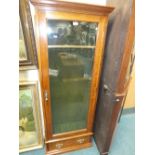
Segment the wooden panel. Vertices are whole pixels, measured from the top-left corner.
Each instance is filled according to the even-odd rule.
[[[69,148],[67,149],[69,150],[75,148],[80,148],[85,146],[86,145],[90,145],[91,143],[91,138],[90,136],[86,137],[81,137],[81,136],[76,138],[60,141],[54,142],[46,144],[46,148],[48,153],[49,151],[51,155],[53,151],[53,154],[60,152],[63,153],[65,149]]]
[[[95,22],[99,22],[99,21],[101,17],[99,16],[91,15],[87,15],[80,13],[73,13],[69,14],[68,12],[59,12],[55,11],[51,12],[47,11],[46,14],[46,18],[49,19],[64,20],[79,21]]]
[[[109,93],[104,93],[103,96],[101,96],[100,100],[100,104],[97,108],[96,112],[96,116],[94,128],[94,135],[97,146],[100,152],[100,153],[104,153],[109,151],[109,147],[105,146],[107,142],[108,143],[108,145],[110,141],[111,143],[111,138],[109,132],[111,133],[115,127],[115,123],[114,123],[117,119],[117,113],[120,109],[121,102],[123,101],[124,97],[125,94],[115,94],[108,92]],[[113,109],[110,107],[114,107],[115,108],[115,112],[113,114]],[[116,102],[118,96],[119,100],[120,98],[119,102]],[[101,101],[102,99],[102,103]]]
[[[63,11],[68,12],[72,12],[73,14],[73,12],[85,14],[96,15],[107,15],[112,12],[114,8],[113,7],[92,5],[86,4],[75,3],[67,2],[58,1],[50,0],[31,0],[32,4],[33,4],[39,8],[41,9],[52,10]]]
[[[97,42],[95,50],[95,55],[93,69],[93,74],[92,79],[90,101],[87,126],[88,131],[89,133],[92,129],[93,122],[95,109],[97,97],[98,90],[98,86],[102,61],[103,50],[105,37],[106,35],[107,19],[109,18],[105,17],[99,18],[94,19],[93,17],[95,16],[89,15],[91,16],[87,16],[88,20],[92,21],[90,22],[98,20],[99,24],[97,38]],[[48,57],[47,50],[48,48],[47,43],[47,39],[44,32],[46,28],[46,14],[48,18],[50,15],[50,13],[47,14],[41,11],[38,11],[38,17],[40,30],[40,48],[39,52],[40,72],[42,73],[40,73],[42,80],[42,96],[45,90],[46,91],[50,94],[49,84],[48,62]],[[48,140],[54,136],[52,133],[52,123],[50,101],[50,96],[47,102],[43,100],[45,111],[45,119],[46,117],[45,123],[47,127],[46,128],[46,139]],[[65,13],[65,16],[63,16],[63,13],[60,17],[60,13],[56,12],[53,14],[55,15],[54,18],[58,18],[64,20],[67,17],[68,20],[72,20],[72,16],[70,16],[70,14]],[[85,16],[81,14],[81,16],[77,17],[77,20],[81,20],[80,21],[85,19]],[[68,132],[68,135],[70,135],[70,132]]]
[[[74,0],[75,3],[80,3],[89,4],[98,5],[105,6],[106,4],[106,0],[101,0],[103,1],[99,0],[83,0],[85,1],[81,0]],[[58,0],[61,1],[73,2],[73,0]]]
[[[125,41],[127,37],[128,33],[129,23],[131,14],[132,0],[126,0],[128,1],[120,0],[114,0],[108,3],[109,4],[117,6],[113,13],[109,16],[109,21],[107,31],[106,45],[105,47],[104,64],[101,82],[107,85],[112,92],[115,92],[117,85],[120,70],[125,48]]]
[[[60,2],[45,0],[30,0],[35,5],[36,9],[36,13],[37,33],[37,37],[39,61],[41,85],[42,89],[42,94],[44,114],[45,127],[46,137],[46,142],[47,154],[57,154],[72,150],[86,147],[91,146],[91,142],[90,137],[92,134],[92,130],[97,99],[100,75],[101,73],[101,66],[102,66],[104,50],[106,31],[108,19],[108,15],[113,9],[113,7],[104,7],[89,5]],[[46,90],[49,95],[50,93],[49,83],[48,60],[48,52],[47,35],[46,31],[47,25],[47,19],[71,20],[87,21],[94,22],[98,22],[98,29],[96,43],[94,60],[92,78],[91,89],[90,93],[88,117],[87,122],[87,129],[80,130],[75,132],[68,132],[60,134],[53,134],[52,127],[51,102],[50,95],[46,101],[44,98],[44,94]],[[79,137],[73,137],[78,135]],[[83,137],[83,141],[80,137]]]
[[[125,73],[127,73],[127,68],[131,54],[132,50],[134,33],[129,33],[132,28],[133,31],[134,19],[134,0],[126,0],[128,1],[120,0],[108,0],[108,4],[116,6],[116,8],[110,16],[107,33],[104,62],[100,88],[97,106],[94,130],[95,132],[94,134],[97,146],[101,154],[106,154],[108,153],[112,138],[118,119],[124,98],[126,94],[127,89],[122,89],[122,84],[124,88],[125,82]],[[114,99],[117,95],[122,96],[121,102],[114,102]],[[130,44],[131,46],[127,46]]]
[[[50,90],[49,89],[49,87],[48,70],[45,68],[48,68],[48,63],[47,59],[48,55],[47,50],[47,37],[45,32],[46,28],[46,23],[45,16],[44,12],[43,12],[36,10],[37,11],[36,16],[36,21],[38,25],[38,29],[37,38],[38,44],[39,68],[40,68],[39,71],[41,83],[42,91],[42,98],[43,108],[45,127],[45,131],[46,139],[50,139],[52,130],[51,126],[52,122],[51,118],[49,114],[51,113],[50,103],[45,101],[44,98],[44,90]],[[48,95],[49,94],[51,93],[48,91]]]
[[[69,147],[73,145],[80,145],[86,143],[88,143],[90,141],[90,137],[78,137],[80,138],[76,138],[68,140],[60,141],[47,144],[48,151],[49,150],[58,150],[62,148]]]
[[[94,60],[92,80],[90,96],[90,103],[88,117],[88,125],[87,127],[88,131],[92,131],[93,124],[95,111],[96,107],[97,99],[98,95],[99,83],[101,72],[101,68],[103,60],[104,49],[105,41],[104,41],[106,36],[106,32],[108,20],[108,18],[104,17],[106,18],[102,18],[99,24],[99,28],[98,35],[96,43],[95,56]]]
[[[135,0],[132,0],[132,6],[130,10],[131,14],[129,22],[129,25],[125,42],[124,52],[123,53],[123,57],[121,61],[121,65],[120,69],[119,76],[117,83],[116,92],[118,94],[124,94],[124,98],[126,94],[128,89],[128,84],[127,86],[128,81],[126,81],[126,77],[128,66],[129,65],[131,56],[133,51],[134,41],[135,33],[134,35],[135,27]],[[112,116],[110,124],[110,129],[108,133],[108,139],[106,143],[105,148],[106,150],[109,149],[110,145],[113,135],[115,129],[120,113],[123,106],[123,102],[125,101],[123,101],[119,104],[114,105],[113,109]]]
[[[66,140],[74,138],[77,138],[83,136],[83,137],[87,136],[91,136],[94,134],[91,132],[82,132],[81,130],[81,132],[77,130],[75,133],[74,131],[72,132],[61,134],[53,135],[53,138],[52,139],[45,142],[45,143],[49,143],[54,142]]]
[[[121,93],[124,92],[125,89],[127,89],[126,84],[126,77],[128,69],[128,66],[130,62],[131,55],[133,51],[134,44],[135,32],[135,7],[134,2],[135,4],[134,0],[133,1],[132,12],[131,16],[128,30],[127,35],[125,42],[124,54],[122,59],[121,66],[120,70],[119,77],[117,84],[117,93]]]
[[[61,154],[67,152],[74,151],[79,149],[88,148],[86,147],[90,147],[93,145],[90,143],[84,143],[86,144],[72,146],[59,150],[47,152],[46,155],[52,155]]]

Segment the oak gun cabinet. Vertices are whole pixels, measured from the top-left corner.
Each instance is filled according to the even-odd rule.
[[[97,98],[100,75],[101,68],[103,59],[105,39],[108,20],[108,15],[113,11],[114,7],[105,7],[92,5],[46,0],[30,0],[35,9],[35,17],[37,33],[37,42],[39,61],[40,78],[41,82],[42,96],[43,108],[45,127],[45,136],[46,154],[53,155],[91,146],[92,142],[91,140],[93,133],[92,131]]]
[[[99,92],[96,111],[94,129],[94,135],[96,143],[101,155],[108,155],[110,146],[120,115],[127,92],[130,79],[130,75],[131,73],[134,60],[134,49],[133,51],[134,44],[135,22],[135,0],[107,0],[107,4],[115,7],[115,9],[109,17],[109,21],[107,31],[104,62],[102,75],[101,75]]]

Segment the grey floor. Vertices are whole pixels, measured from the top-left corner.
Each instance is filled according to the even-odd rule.
[[[112,144],[110,150],[109,155],[135,155],[135,139],[134,141],[135,135],[135,115],[133,114],[123,114],[121,117],[121,118],[114,136]],[[94,142],[93,143],[93,147],[76,151],[68,153],[62,154],[65,155],[99,155],[99,153],[96,146]],[[38,150],[22,153],[19,155],[43,155],[45,154],[45,150],[44,149],[40,149]]]

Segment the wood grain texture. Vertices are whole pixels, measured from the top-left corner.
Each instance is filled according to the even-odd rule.
[[[94,61],[92,77],[91,91],[90,94],[90,100],[88,116],[88,125],[87,127],[88,131],[92,131],[92,130],[94,119],[95,112],[97,100],[98,95],[99,83],[101,71],[101,66],[102,66],[104,50],[105,40],[107,26],[108,20],[108,18],[102,18],[100,22],[99,23],[99,27],[97,39],[96,44],[95,54]]]
[[[78,145],[74,143],[69,147],[68,145],[60,150],[51,151],[53,150],[53,143],[51,147],[51,143],[55,142],[58,143],[66,139],[65,145],[72,138],[86,135],[91,137],[93,133],[92,132],[96,104],[98,92],[98,87],[101,71],[102,62],[103,58],[105,41],[106,31],[108,20],[108,15],[114,8],[92,6],[88,5],[83,5],[71,3],[61,2],[60,3],[53,1],[38,1],[32,0],[32,2],[35,6],[36,12],[37,42],[39,61],[39,68],[41,84],[44,116],[45,127],[46,137],[46,148],[48,154],[57,154],[72,150],[79,149],[85,147],[91,146],[91,141]],[[64,133],[54,134],[52,130],[53,129],[52,125],[52,114],[51,99],[50,94],[51,94],[49,77],[48,54],[48,44],[46,30],[47,27],[46,22],[48,19],[71,20],[83,21],[92,22],[98,22],[98,29],[96,45],[95,50],[95,54],[93,68],[90,96],[89,110],[87,118],[87,128],[85,129],[74,131]],[[44,98],[44,92],[47,91],[49,96],[47,102]]]
[[[126,39],[124,53],[123,57],[120,71],[119,76],[118,82],[117,85],[117,91],[118,93],[122,93],[126,88],[127,90],[128,84],[127,87],[124,86],[126,86],[126,82],[127,82],[125,77],[126,77],[128,66],[129,62],[130,64],[130,59],[132,51],[134,45],[135,33],[135,7],[134,3],[136,2],[133,2],[132,12],[130,20],[128,33],[127,35],[128,37]]]
[[[59,1],[51,0],[31,0],[31,3],[35,5],[37,7],[41,9],[57,11],[73,12],[77,13],[96,15],[100,16],[107,15],[111,13],[113,11],[114,7],[102,6],[86,4],[80,3],[82,4],[78,3],[75,3]]]
[[[67,140],[71,139],[76,138],[87,136],[91,136],[94,134],[92,132],[88,132],[82,133],[79,132],[79,133],[73,135],[69,135],[68,137],[68,135],[66,136],[56,137],[55,139],[55,137],[50,140],[45,142],[46,143],[56,142],[60,141]]]
[[[125,45],[124,52],[121,65],[119,76],[117,84],[117,88],[116,90],[117,94],[124,94],[124,98],[122,102],[120,102],[120,104],[114,106],[113,112],[112,115],[112,119],[110,125],[110,129],[108,136],[109,134],[108,140],[110,140],[106,142],[106,144],[105,148],[109,148],[113,135],[115,128],[116,125],[121,113],[122,108],[123,109],[125,101],[129,87],[129,83],[131,79],[131,72],[128,73],[128,69],[128,67],[130,64],[132,68],[133,66],[133,62],[130,62],[130,60],[132,56],[134,53],[133,47],[134,47],[135,29],[135,0],[133,0],[132,3],[131,15],[130,17],[128,31],[127,36],[125,41]],[[129,79],[127,80],[126,78],[127,74],[129,74]]]
[[[109,18],[109,22],[107,34],[104,63],[103,69],[99,94],[96,112],[96,115],[94,129],[94,133],[97,146],[101,154],[107,154],[109,151],[109,149],[115,128],[117,123],[124,98],[126,96],[127,88],[123,86],[126,84],[125,77],[127,72],[127,68],[132,51],[133,41],[134,35],[133,31],[134,19],[134,0],[129,0],[125,1],[121,0],[108,0],[108,4],[116,6],[116,8]],[[116,98],[119,96],[122,98],[119,102],[116,102]],[[106,91],[103,85],[106,85],[108,89]]]
[[[51,108],[50,104],[51,102],[50,93],[49,82],[48,67],[48,61],[47,42],[46,33],[42,30],[46,30],[46,21],[44,12],[38,11],[37,13],[38,19],[37,17],[38,21],[39,37],[38,35],[39,41],[39,51],[38,49],[39,54],[39,58],[40,70],[39,68],[41,82],[42,92],[43,107],[44,111],[44,120],[46,128],[45,127],[46,134],[46,138],[48,141],[51,137],[52,133],[52,127]],[[44,92],[47,91],[49,95],[48,100],[49,101],[45,101],[44,96]]]
[[[47,152],[46,155],[53,155],[60,154],[72,151],[75,151],[76,150],[85,148],[93,146],[92,145],[92,143],[91,142],[87,142],[89,143],[85,143],[80,145],[75,145],[68,147],[58,150],[50,151]]]
[[[79,146],[83,144],[90,143],[90,138],[92,137],[88,136],[86,137],[80,136],[80,137],[68,139],[67,140],[63,140],[49,143],[45,144],[47,145],[47,152],[48,150],[51,151],[51,150],[54,151],[61,150],[62,149],[73,146]]]
[[[93,19],[91,14],[90,16],[87,16],[87,20],[88,20],[92,22],[98,20],[99,24],[102,19],[101,25],[100,23],[99,26],[99,31],[97,39],[97,44],[95,50],[96,55],[95,56],[93,71],[93,75],[91,87],[91,96],[88,117],[87,130],[89,133],[92,129],[92,124],[95,110],[95,106],[97,97],[98,84],[100,73],[101,60],[103,53],[104,39],[106,34],[106,31],[105,31],[107,24],[107,19],[106,17]],[[39,57],[40,55],[40,69],[42,80],[42,94],[44,99],[44,91],[47,91],[49,95],[50,93],[50,89],[49,85],[50,81],[49,82],[48,62],[48,54],[47,49],[48,49],[46,33],[43,32],[43,28],[45,31],[46,27],[46,20],[50,13],[48,11],[48,15],[42,11],[39,10],[38,13],[39,17],[39,21],[40,35],[40,43],[39,41],[40,48],[39,53],[40,51]],[[45,115],[47,127],[47,135],[46,139],[48,140],[52,138],[53,137],[57,137],[57,135],[52,134],[52,113],[51,108],[52,110],[51,104],[51,100],[49,96],[48,102],[44,100]],[[68,20],[72,20],[72,15],[65,13],[65,17],[63,13],[61,14],[58,12],[56,12],[51,14],[53,15],[54,14],[54,18],[57,18],[62,20],[66,20],[66,16]],[[76,17],[78,21],[82,21],[86,18],[82,16],[84,15],[82,13],[80,16]],[[69,136],[73,132],[68,132],[67,135]],[[59,135],[66,135],[66,133],[63,133]],[[74,133],[74,134],[78,134],[76,133]]]
[[[79,130],[72,131],[61,133],[53,134],[53,138],[51,139],[56,139],[64,137],[64,138],[76,135],[77,135],[81,134],[79,135],[87,133],[87,129],[81,129]]]
[[[106,44],[105,49],[105,53],[104,57],[105,61],[104,62],[104,66],[103,71],[104,77],[101,82],[107,85],[112,92],[115,92],[117,86],[118,78],[120,70],[123,57],[125,48],[125,43],[127,36],[129,26],[130,16],[131,16],[132,0],[123,1],[123,0],[114,0],[108,4],[115,5],[116,5],[116,9],[114,11],[109,17],[109,22],[107,30]]]

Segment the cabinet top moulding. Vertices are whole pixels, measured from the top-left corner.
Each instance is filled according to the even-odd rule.
[[[42,9],[56,11],[74,12],[76,13],[89,14],[100,16],[107,15],[111,13],[114,9],[114,7],[106,6],[93,5],[80,3],[76,3],[60,1],[48,0],[30,0],[32,4],[36,6],[37,8]]]

